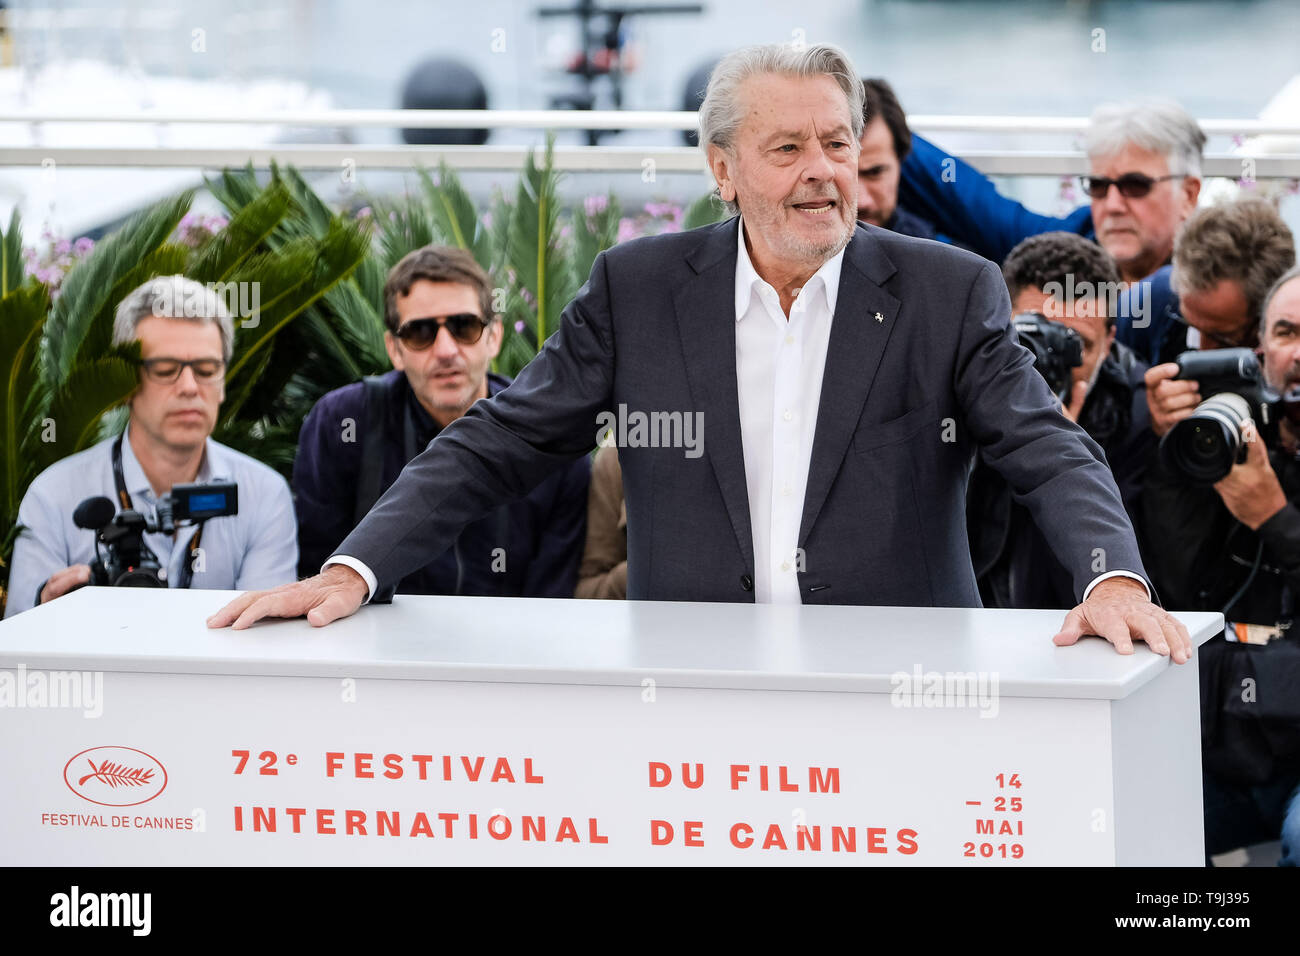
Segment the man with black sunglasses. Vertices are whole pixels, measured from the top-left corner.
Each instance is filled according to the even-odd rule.
[[[269,587],[294,581],[297,555],[294,509],[287,482],[270,467],[213,440],[233,341],[231,312],[215,290],[180,275],[151,279],[127,295],[117,308],[112,337],[114,344],[141,342],[140,384],[129,400],[129,419],[124,433],[57,461],[33,480],[20,506],[17,523],[24,529],[15,542],[5,613],[6,618],[92,582],[92,564],[100,554],[93,531],[78,526],[73,516],[84,499],[103,496],[118,510],[139,512],[156,528],[160,503],[176,485],[232,480],[238,487],[238,513],[144,534],[143,542],[159,561],[158,577],[169,587],[216,589]],[[75,440],[70,423],[53,421],[55,440]]]
[[[903,163],[899,200],[943,232],[999,264],[1027,236],[1060,229],[1095,238],[1117,262],[1123,280],[1130,284],[1146,278],[1171,259],[1176,230],[1196,208],[1201,182],[1200,166],[1205,137],[1195,120],[1174,102],[1154,101],[1139,103],[1102,105],[1093,114],[1083,140],[1091,170],[1079,180],[1091,203],[1063,217],[1043,216],[998,193],[992,182],[979,171],[918,136],[913,137],[913,151]],[[1125,343],[1125,325],[1121,320],[1120,340]]]
[[[305,577],[313,575],[416,455],[478,400],[501,392],[511,380],[488,370],[502,345],[502,322],[492,311],[488,277],[467,251],[431,245],[408,254],[391,271],[385,286],[385,343],[394,371],[333,391],[320,400],[304,422],[294,469],[301,553],[298,572]],[[403,579],[396,590],[401,593],[494,596],[571,597],[575,588],[585,528],[589,462],[581,457],[542,482],[525,497],[502,505],[464,530],[455,545]]]

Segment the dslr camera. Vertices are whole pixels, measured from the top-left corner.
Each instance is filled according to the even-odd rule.
[[[1164,466],[1190,484],[1211,484],[1225,477],[1234,465],[1245,461],[1247,451],[1243,430],[1248,422],[1255,421],[1260,439],[1270,446],[1276,442],[1282,397],[1265,383],[1257,357],[1250,348],[1231,348],[1219,350],[1183,352],[1176,360],[1179,370],[1175,380],[1191,379],[1198,382],[1200,394],[1210,396],[1197,406],[1191,416],[1177,423],[1160,441],[1159,452]]]
[[[1027,312],[1018,314],[1012,318],[1012,324],[1021,345],[1029,349],[1035,355],[1035,368],[1046,381],[1050,389],[1064,403],[1068,402],[1072,383],[1072,370],[1082,364],[1082,340],[1076,332],[1063,324],[1049,319],[1040,313]]]
[[[210,518],[238,514],[238,485],[233,482],[216,482],[204,484],[177,484],[158,501],[156,520],[152,521],[136,510],[117,511],[111,499],[101,496],[87,498],[78,505],[73,516],[76,526],[95,532],[96,559],[91,565],[91,584],[101,586],[130,587],[166,587],[166,571],[144,539],[144,533],[174,533],[180,522],[198,523]]]

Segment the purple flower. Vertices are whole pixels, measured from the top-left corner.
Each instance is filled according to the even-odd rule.
[[[585,198],[584,203],[584,208],[585,212],[588,217],[593,217],[604,211],[608,208],[608,197],[604,195],[592,195]]]
[[[672,216],[677,208],[674,204],[666,202],[662,203],[651,202],[647,202],[644,207],[645,212],[653,218],[668,218]]]
[[[491,211],[484,213],[480,220],[484,229],[491,229],[493,219]]]
[[[71,243],[68,239],[64,238],[58,240],[54,246],[54,254],[60,256],[65,255],[70,252],[72,247]]]
[[[572,233],[572,228],[571,224],[565,224],[561,229],[558,236],[562,239],[567,239]]]
[[[535,307],[536,303],[536,299],[529,289],[521,287],[519,291],[522,298],[530,307]]]
[[[622,242],[636,237],[640,232],[637,222],[633,218],[624,217],[620,219],[617,238],[617,242]]]
[[[93,248],[95,244],[94,240],[84,236],[77,239],[72,247],[78,256],[83,256],[89,253]]]
[[[526,326],[524,320],[517,320],[514,324],[514,328],[517,333],[524,333]]]

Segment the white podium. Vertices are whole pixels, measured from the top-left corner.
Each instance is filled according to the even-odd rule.
[[[1097,638],[1066,649],[1051,644],[1063,612],[408,597],[317,630],[302,620],[268,622],[240,632],[207,629],[203,620],[234,592],[86,588],[0,625],[0,863],[29,865],[465,864],[1014,865],[1203,865],[1197,659],[1180,667],[1138,645],[1129,657]],[[1198,645],[1222,629],[1221,615],[1180,614]]]

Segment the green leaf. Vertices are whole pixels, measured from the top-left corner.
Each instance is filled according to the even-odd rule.
[[[6,296],[24,283],[24,273],[22,263],[22,240],[21,217],[16,205],[11,214],[8,230],[0,232],[0,296]]]
[[[30,283],[0,298],[0,370],[4,375],[4,393],[0,408],[0,452],[3,456],[0,499],[6,524],[16,520],[18,505],[36,471],[33,463],[21,450],[35,417],[34,413],[40,395],[38,367],[39,344],[50,302],[47,287],[39,283]]]
[[[49,347],[48,383],[54,390],[65,385],[87,339],[93,344],[86,358],[100,353],[111,338],[112,317],[119,300],[117,296],[124,276],[138,273],[141,262],[164,245],[192,204],[193,192],[188,191],[178,196],[163,200],[134,216],[116,232],[98,243],[85,259],[73,267],[62,283],[60,296],[48,318],[46,339]]]
[[[719,200],[715,200],[712,194],[706,194],[693,202],[688,208],[684,215],[682,229],[686,231],[723,220],[729,216]]]
[[[53,422],[55,441],[45,442],[37,429],[28,434],[27,452],[36,462],[38,472],[59,460],[93,445],[99,438],[101,416],[128,400],[138,383],[139,342],[135,342],[91,360],[80,362],[72,368],[63,386],[54,395],[46,414]]]
[[[236,268],[262,247],[290,210],[293,201],[289,192],[282,182],[273,182],[254,199],[243,207],[233,211],[227,226],[207,240],[194,254],[185,272],[187,276],[201,282],[225,282]]]

